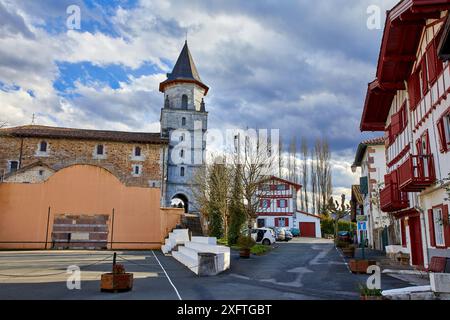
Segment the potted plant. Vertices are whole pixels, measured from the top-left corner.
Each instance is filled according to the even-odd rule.
[[[240,249],[240,257],[246,259],[247,259],[250,257],[250,253],[251,249],[256,243],[250,236],[240,236],[237,243]]]
[[[355,245],[351,244],[346,247],[341,248],[342,251],[344,256],[347,258],[353,258],[355,254]]]
[[[114,257],[113,268],[112,273],[106,273],[101,275],[101,292],[123,292],[131,290],[133,285],[133,273],[127,273],[124,266],[120,264],[116,264]]]
[[[383,300],[382,292],[381,289],[370,289],[365,285],[360,285],[359,288],[360,296],[360,300]]]

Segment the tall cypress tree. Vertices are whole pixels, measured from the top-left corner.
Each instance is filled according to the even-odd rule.
[[[236,244],[242,228],[246,220],[246,217],[242,201],[243,197],[243,192],[241,170],[240,165],[236,165],[234,172],[233,183],[230,202],[229,211],[229,219],[228,240],[228,244],[232,245]]]

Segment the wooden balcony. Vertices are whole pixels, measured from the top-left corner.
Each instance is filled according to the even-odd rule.
[[[422,191],[434,183],[436,179],[433,155],[411,155],[406,162],[401,165],[398,169],[398,183],[400,191],[409,192],[418,192]]]
[[[397,183],[390,183],[386,184],[385,188],[381,190],[380,195],[380,206],[382,211],[387,212],[393,212],[408,208],[409,204],[408,194],[399,190]]]

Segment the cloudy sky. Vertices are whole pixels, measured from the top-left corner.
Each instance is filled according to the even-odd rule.
[[[283,1],[267,0],[250,1],[164,0],[84,0],[49,0],[41,1],[0,0],[0,119],[12,126],[29,124],[34,113],[38,124],[88,128],[145,131],[159,131],[159,115],[163,102],[162,94],[158,92],[158,85],[170,71],[183,45],[187,31],[189,45],[201,77],[211,89],[206,100],[210,128],[248,127],[253,128],[280,128],[282,137],[306,137],[311,143],[317,137],[328,137],[333,150],[334,186],[335,193],[348,192],[349,186],[356,181],[349,168],[359,141],[374,135],[359,133],[359,122],[367,84],[374,77],[382,29],[368,30],[368,6],[375,5],[381,9],[381,23],[385,20],[384,12],[395,4],[398,0],[287,0]],[[67,26],[67,8],[71,5],[78,5],[81,15],[80,30],[70,30]]]

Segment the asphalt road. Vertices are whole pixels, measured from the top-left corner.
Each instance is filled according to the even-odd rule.
[[[286,243],[276,244],[277,248],[267,255],[246,260],[239,259],[237,252],[232,253],[231,269],[217,276],[204,278],[197,276],[171,257],[164,256],[160,251],[118,252],[118,262],[124,264],[127,271],[133,272],[135,278],[133,291],[119,294],[101,293],[99,289],[100,273],[111,271],[112,253],[103,251],[54,251],[0,252],[0,299],[154,299],[213,300],[217,299],[232,300],[246,300],[299,299],[303,300],[330,299],[359,299],[358,284],[365,283],[367,275],[352,275],[339,253],[331,243],[313,242],[304,239]],[[66,283],[68,276],[65,271],[69,265],[78,265],[81,269],[81,289],[68,290]],[[409,286],[405,282],[388,276],[382,275],[382,290]]]

